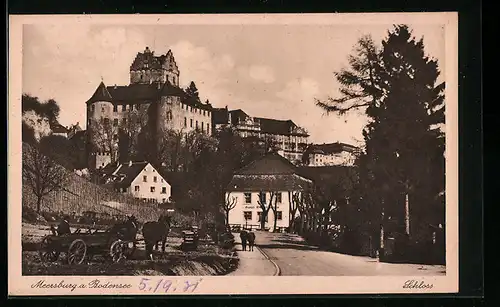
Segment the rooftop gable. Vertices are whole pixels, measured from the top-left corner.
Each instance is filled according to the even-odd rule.
[[[296,171],[296,167],[289,161],[280,155],[276,153],[269,153],[256,160],[234,173],[240,175],[273,175],[294,174]]]

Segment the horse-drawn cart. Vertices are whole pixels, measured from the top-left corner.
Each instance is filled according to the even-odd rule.
[[[66,253],[66,260],[68,264],[81,264],[86,259],[90,260],[95,255],[103,255],[114,263],[118,263],[132,254],[135,248],[135,232],[133,238],[111,230],[81,232],[79,228],[75,232],[68,234],[56,235],[53,230],[53,234],[45,236],[42,240],[39,247],[39,254],[42,261],[47,262],[53,262],[59,259],[61,253]]]

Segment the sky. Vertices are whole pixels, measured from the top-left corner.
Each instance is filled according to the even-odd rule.
[[[329,96],[338,97],[338,88],[333,73],[347,66],[347,59],[357,41],[362,35],[371,34],[376,43],[380,43],[392,25],[351,25],[347,24],[291,25],[282,24],[240,25],[110,25],[82,23],[75,22],[70,24],[41,24],[23,25],[23,91],[44,100],[54,98],[61,106],[60,123],[67,126],[78,122],[85,129],[85,102],[91,97],[102,79],[106,85],[129,85],[129,68],[136,54],[143,51],[147,45],[157,55],[164,54],[171,48],[180,70],[180,81],[182,88],[194,81],[203,100],[208,99],[214,107],[226,107],[233,109],[241,109],[251,116],[290,120],[309,131],[311,143],[343,142],[359,146],[362,141],[362,130],[367,121],[362,111],[342,116],[327,114],[315,105],[314,98],[324,99]],[[444,28],[437,25],[409,25],[417,38],[423,37],[426,53],[439,61],[440,70],[444,72]]]

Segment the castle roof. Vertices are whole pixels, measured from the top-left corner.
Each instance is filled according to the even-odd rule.
[[[107,101],[116,104],[125,104],[132,103],[136,104],[153,102],[164,96],[172,96],[183,97],[184,93],[183,90],[175,86],[168,82],[158,85],[157,83],[145,84],[132,84],[124,86],[105,86],[103,82],[101,82],[93,96],[87,101],[87,104],[99,101]]]
[[[87,102],[88,103],[86,104],[91,103],[98,101],[103,101],[112,102],[113,100],[106,86],[105,86],[104,82],[101,81],[101,82],[92,96]]]
[[[159,70],[165,68],[169,70],[177,70],[178,68],[175,59],[171,50],[168,51],[165,55],[155,56],[153,51],[150,50],[147,46],[143,53],[139,52],[136,56],[130,67],[130,70],[140,70],[145,68],[144,66],[147,64],[148,69],[155,69]]]

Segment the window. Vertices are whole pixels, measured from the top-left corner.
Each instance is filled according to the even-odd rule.
[[[190,126],[192,129],[193,125],[193,119],[190,119]]]
[[[122,105],[122,111],[126,111],[126,105]]]
[[[258,212],[257,215],[258,213],[258,222],[261,222],[262,216],[262,212]],[[268,222],[268,215],[266,215],[265,220],[265,222]]]
[[[176,80],[175,76],[172,77],[173,81],[174,86],[176,84]]]
[[[210,132],[209,128],[210,130],[210,126],[207,122],[207,134],[211,133]]]
[[[136,185],[135,188],[135,192],[139,192],[140,190],[140,186]]]
[[[192,106],[191,108],[190,106],[190,112],[194,111],[193,110]]]
[[[203,110],[203,114],[205,117],[205,110]]]
[[[188,118],[184,117],[184,127],[187,127],[187,119]]]
[[[153,182],[157,183],[155,182],[157,182],[157,178],[155,175],[153,178]]]
[[[277,220],[282,220],[282,211],[277,211],[276,214]]]
[[[260,192],[259,195],[259,199],[262,204],[265,204],[266,202],[266,193],[264,192]]]
[[[105,107],[103,106],[102,105],[101,110],[104,114],[105,110]]]
[[[196,121],[196,130],[198,130],[198,121]]]
[[[243,212],[244,216],[244,219],[247,220],[252,220],[252,211],[245,211]]]
[[[282,201],[282,194],[281,192],[277,192],[276,195],[276,197],[277,203],[281,203]]]
[[[91,107],[91,111],[94,112],[95,110],[95,105],[92,105]]]
[[[118,111],[118,107],[119,106],[115,105],[113,107],[113,112],[117,112]]]
[[[251,193],[244,193],[245,199],[245,203],[251,203]]]
[[[160,182],[163,183],[165,181],[162,179],[160,179]]]
[[[147,176],[143,176],[143,182],[147,182]]]
[[[155,188],[156,187],[152,186],[151,185],[150,190],[152,193],[155,192]]]
[[[114,119],[113,121],[113,125],[116,126],[118,125],[118,119]]]
[[[166,187],[162,187],[162,191],[161,192],[162,194],[166,194],[167,192],[167,188]]]

